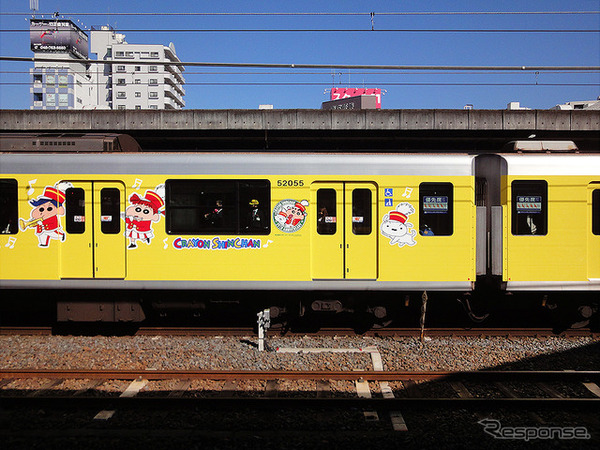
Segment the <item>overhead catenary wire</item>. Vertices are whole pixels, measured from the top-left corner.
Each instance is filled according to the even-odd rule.
[[[275,16],[369,16],[372,14],[379,16],[449,16],[472,15],[585,15],[600,14],[600,11],[420,11],[378,12],[371,11],[367,12],[351,12],[346,11],[342,12],[159,12],[155,13],[147,12],[73,12],[59,13],[63,16],[67,15],[74,16],[120,16],[260,16],[264,17]],[[1,12],[0,16],[26,16],[31,15],[31,11],[26,12]],[[37,12],[37,15],[48,16],[54,17],[55,12],[51,12],[45,13]]]
[[[97,64],[120,65],[160,65],[194,67],[264,68],[301,69],[339,69],[389,70],[405,70],[410,71],[417,70],[436,71],[440,70],[479,71],[535,71],[539,72],[548,71],[600,71],[600,66],[478,66],[444,66],[422,65],[359,65],[337,64],[302,64],[288,63],[284,64],[266,63],[242,63],[208,62],[159,61],[145,61],[137,60],[133,61],[116,59],[108,60],[79,59],[47,58],[0,56],[0,61],[23,62],[31,63],[56,62],[67,64]]]
[[[599,33],[600,29],[528,29],[436,29],[432,28],[414,29],[378,29],[366,28],[344,29],[328,28],[319,29],[315,28],[283,29],[253,28],[255,29],[222,29],[192,28],[186,29],[180,28],[156,29],[139,29],[132,28],[128,29],[115,29],[110,31],[122,33],[303,33],[307,32],[312,33],[408,33],[455,33],[510,34],[517,33],[524,34],[563,33],[567,34],[592,33]],[[30,29],[0,29],[0,33],[29,33]]]

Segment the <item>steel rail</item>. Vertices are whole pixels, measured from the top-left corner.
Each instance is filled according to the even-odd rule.
[[[244,370],[93,370],[29,369],[0,369],[0,379],[23,379],[27,378],[50,379],[109,379],[132,380],[138,379],[157,380],[177,379],[228,380],[336,380],[354,381],[359,380],[382,381],[425,380],[470,380],[489,381],[493,380],[528,381],[547,381],[551,380],[572,381],[579,381],[583,380],[600,381],[600,371],[522,371],[506,370],[456,371],[307,371],[266,371]]]

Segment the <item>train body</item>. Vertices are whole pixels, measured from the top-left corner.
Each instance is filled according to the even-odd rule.
[[[600,291],[600,156],[596,154],[442,154],[204,153],[74,153],[0,153],[0,287],[8,289],[174,290],[272,292],[284,302],[290,292],[306,298],[313,309],[336,309],[338,303],[312,298],[311,293],[379,291],[401,293],[432,291],[472,292],[482,287],[502,292]]]

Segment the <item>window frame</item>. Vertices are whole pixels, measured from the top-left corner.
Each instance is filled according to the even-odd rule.
[[[514,236],[547,236],[549,231],[548,216],[548,181],[541,179],[521,179],[511,181],[511,234]],[[541,195],[540,212],[533,211],[529,214],[523,211],[519,212],[518,204],[519,197],[537,197]],[[519,217],[524,217],[523,214],[531,215],[532,214],[542,214],[542,221],[540,224],[535,224],[536,228],[535,233],[531,232],[520,232],[521,228],[525,229],[525,224],[521,224]],[[538,233],[538,227],[542,228]],[[534,201],[529,203],[538,203]]]
[[[17,234],[19,231],[19,227],[18,223],[19,219],[18,208],[18,180],[11,178],[0,178],[0,206],[0,234]],[[7,222],[5,226],[5,221]]]
[[[454,210],[454,184],[451,182],[423,182],[419,184],[419,234],[424,237],[433,237],[450,236],[454,235],[455,228],[454,221],[455,217]],[[430,198],[437,197],[442,198],[446,197],[446,211],[434,211],[439,207],[431,207],[431,211],[426,211],[425,204],[431,205],[433,204],[442,205],[441,209],[443,209],[443,200],[432,202],[423,202],[424,197]],[[431,222],[435,225],[430,226]]]
[[[165,183],[165,227],[167,235],[221,235],[225,236],[242,235],[270,235],[271,231],[270,213],[271,209],[271,182],[267,179],[168,179]],[[261,229],[253,229],[248,226],[246,217],[249,211],[248,202],[258,196],[265,227]],[[223,201],[223,216],[218,217],[223,222],[219,225],[209,223],[211,210],[215,208],[217,199]],[[197,211],[186,219],[185,210]],[[184,222],[190,219],[195,222],[185,227]],[[221,193],[214,189],[220,186]],[[180,220],[175,216],[182,214]],[[186,197],[189,204],[185,205]],[[183,204],[177,205],[178,200]],[[246,185],[253,185],[249,189]]]

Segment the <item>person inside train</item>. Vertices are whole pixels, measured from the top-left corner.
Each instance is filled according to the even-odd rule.
[[[253,199],[248,203],[249,210],[246,217],[246,230],[263,230],[267,228],[268,224],[265,219],[263,211],[259,207],[260,203],[257,199]]]
[[[216,200],[215,208],[210,212],[205,214],[205,220],[213,227],[222,228],[223,224],[223,201],[219,199],[220,200]]]

